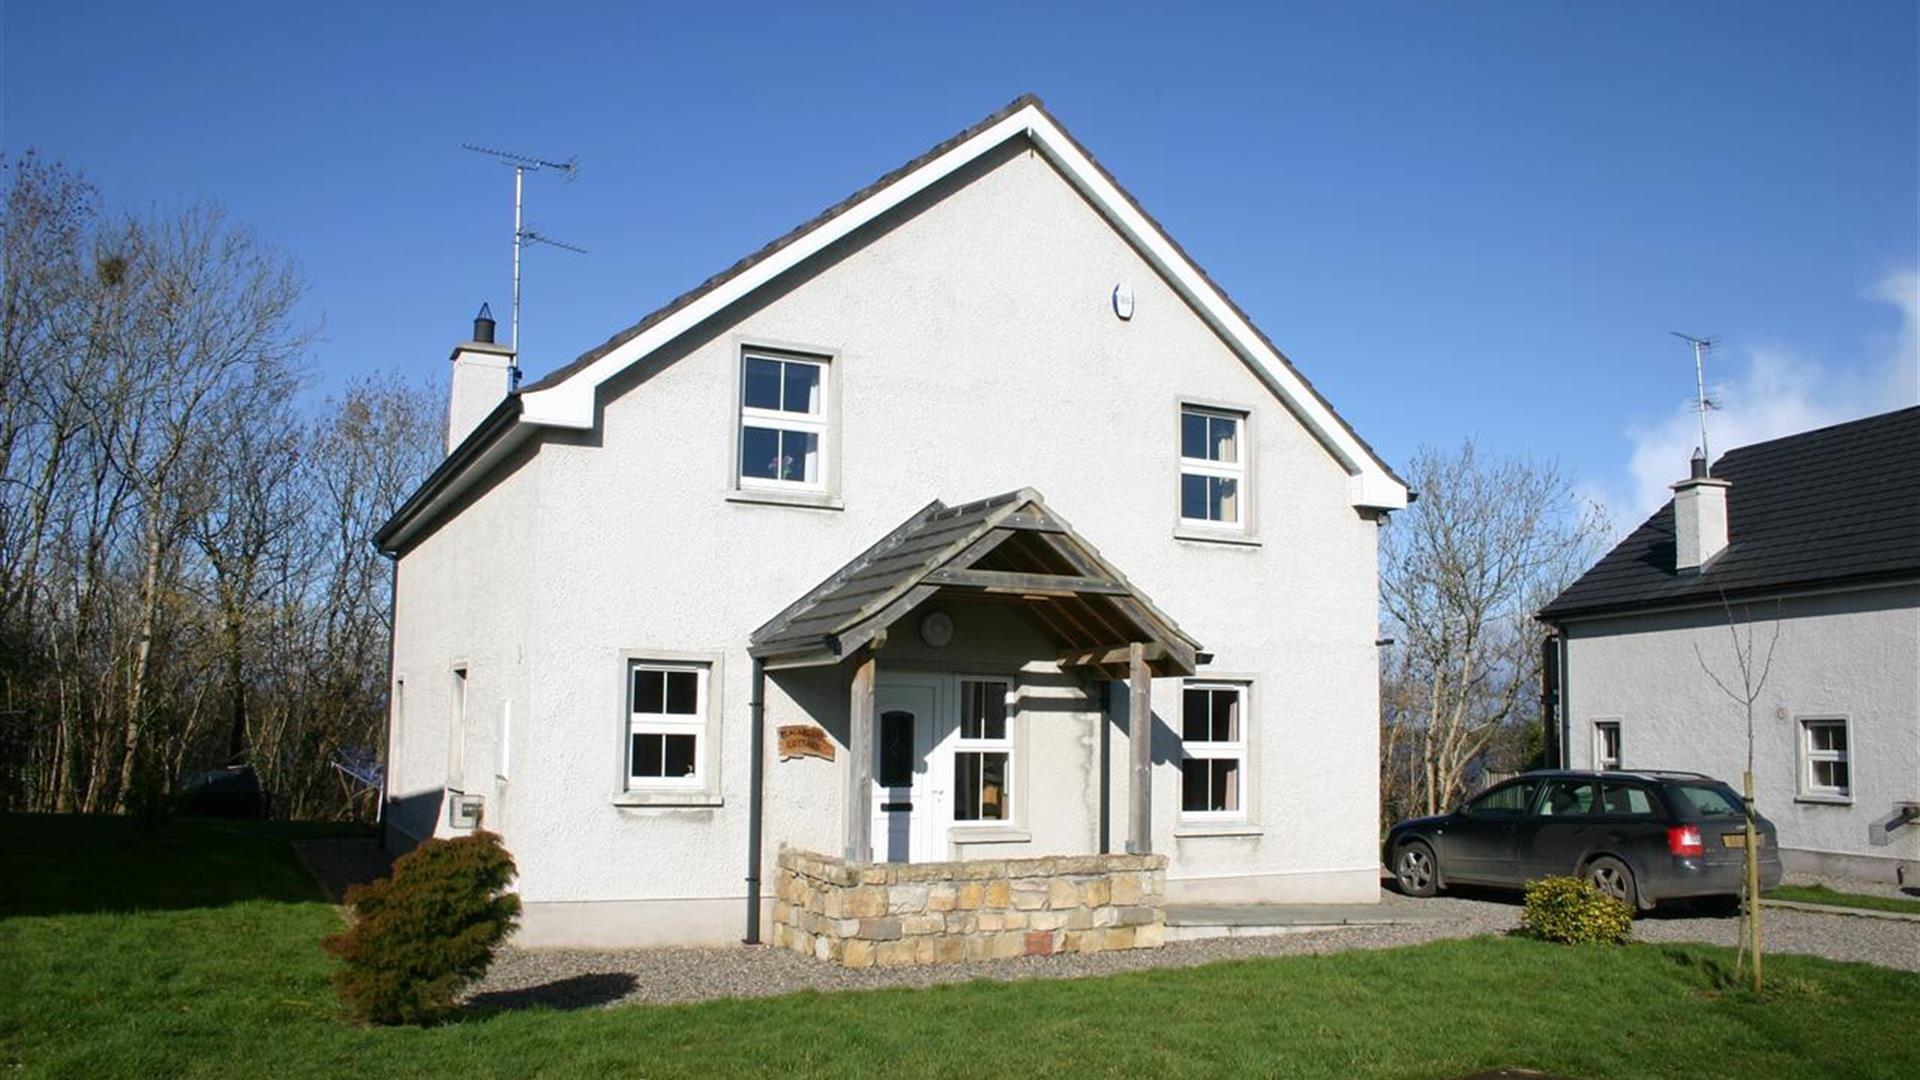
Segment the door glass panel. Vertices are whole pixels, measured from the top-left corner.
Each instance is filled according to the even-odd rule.
[[[1537,787],[1537,782],[1530,781],[1512,784],[1494,790],[1474,800],[1467,808],[1472,816],[1511,817],[1525,814]]]
[[[914,756],[914,714],[905,711],[889,710],[881,714],[878,736],[879,757],[879,784],[888,787],[910,787],[912,783]]]
[[[1651,817],[1655,812],[1650,794],[1645,788],[1627,785],[1607,784],[1603,786],[1602,812],[1610,816]]]
[[[1542,816],[1562,817],[1588,815],[1592,813],[1597,802],[1598,784],[1592,781],[1578,780],[1558,780],[1550,783],[1546,796],[1542,801],[1538,814]]]

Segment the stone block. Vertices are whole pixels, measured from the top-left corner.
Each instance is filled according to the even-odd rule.
[[[1094,919],[1095,909],[1076,907],[1066,912],[1067,918],[1064,925],[1066,929],[1079,930],[1091,929],[1095,924]]]
[[[1029,915],[1027,924],[1031,929],[1039,931],[1051,931],[1064,928],[1071,913],[1067,911],[1059,911],[1043,910],[1034,912]]]
[[[983,892],[982,905],[988,908],[1003,909],[1009,906],[1010,882],[1002,877],[987,881]]]
[[[1085,942],[1089,931],[1068,931],[1062,933],[1057,949],[1062,952],[1085,952]]]
[[[1136,932],[1134,926],[1120,926],[1103,931],[1102,948],[1110,950],[1131,949],[1134,945]]]
[[[938,914],[917,914],[902,916],[900,920],[903,934],[909,936],[929,935],[942,933],[945,929],[945,918]]]
[[[982,932],[996,932],[1006,928],[1006,917],[1004,913],[992,910],[982,910],[975,914],[975,927]]]
[[[918,943],[912,940],[903,939],[878,943],[875,949],[875,965],[881,967],[909,966],[915,962],[915,955]]]
[[[1054,936],[1050,931],[1040,930],[1026,932],[1025,939],[1025,954],[1032,956],[1045,956],[1052,955],[1054,948]]]
[[[996,959],[1017,957],[1025,954],[1027,933],[1018,931],[995,934],[989,939],[992,943],[991,956]]]
[[[914,939],[915,947],[915,964],[920,965],[927,965],[937,963],[939,956],[939,942],[949,939],[930,936]]]
[[[1050,908],[1059,909],[1066,909],[1078,906],[1080,899],[1080,891],[1072,881],[1057,877],[1048,880],[1047,887],[1048,894],[1047,903]]]
[[[1026,912],[1013,910],[1000,913],[1001,923],[1004,929],[1020,929],[1029,926],[1030,915]]]
[[[891,877],[891,872],[889,866],[885,864],[877,864],[861,868],[859,879],[863,885],[880,885],[889,884]]]
[[[830,961],[833,957],[833,946],[835,942],[829,937],[823,935],[812,938],[813,955],[816,959],[822,961]]]
[[[933,940],[936,946],[936,963],[952,963],[964,961],[967,957],[967,938],[957,937],[944,937]]]
[[[1085,880],[1080,889],[1082,903],[1089,907],[1102,907],[1111,902],[1111,884],[1108,878],[1101,876]]]
[[[984,960],[992,957],[994,944],[1002,935],[978,935],[969,937],[949,939],[960,941],[964,943],[964,959],[971,961]]]
[[[1111,904],[1120,905],[1130,905],[1140,903],[1146,893],[1140,872],[1126,872],[1113,875],[1110,885]]]
[[[838,888],[824,890],[810,903],[802,903],[806,909],[819,912],[829,918],[839,918],[846,914],[845,908],[847,895],[846,891]]]
[[[875,963],[875,943],[861,940],[851,940],[842,944],[841,963],[848,968],[860,968],[871,967]]]
[[[1092,925],[1096,927],[1106,927],[1118,924],[1118,913],[1120,909],[1113,907],[1111,905],[1091,910]]]
[[[1031,878],[1013,880],[1010,892],[1011,906],[1019,910],[1032,912],[1046,907],[1048,896],[1048,890],[1044,881]]]
[[[945,932],[949,934],[968,934],[974,932],[978,927],[977,914],[973,912],[954,911],[945,914]]]
[[[957,889],[950,883],[937,883],[929,886],[925,910],[929,912],[944,912],[953,910],[957,902]]]
[[[1149,905],[1138,905],[1118,908],[1117,926],[1137,926],[1161,921],[1161,908]]]
[[[968,881],[958,885],[956,897],[956,907],[961,910],[976,910],[981,907],[984,893],[984,885],[976,881]]]
[[[859,918],[876,917],[888,914],[889,898],[889,890],[883,886],[862,886],[853,889],[846,894],[844,905],[844,915]]]
[[[909,883],[893,885],[889,891],[889,912],[896,914],[913,914],[925,911],[928,894],[928,886],[924,884]]]
[[[1134,929],[1133,947],[1138,948],[1160,948],[1164,943],[1165,924],[1157,922],[1152,924],[1142,925]]]
[[[985,880],[1003,877],[1006,875],[1006,860],[971,860],[955,864],[954,878],[964,880]]]
[[[885,941],[896,940],[903,936],[902,919],[895,917],[865,918],[858,922],[854,936],[871,941]]]

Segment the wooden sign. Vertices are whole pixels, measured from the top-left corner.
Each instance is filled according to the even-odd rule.
[[[835,746],[822,728],[812,725],[788,725],[778,727],[778,752],[781,760],[806,756],[831,761],[835,759]]]

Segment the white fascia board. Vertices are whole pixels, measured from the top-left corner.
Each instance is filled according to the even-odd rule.
[[[1039,108],[1026,106],[871,195],[851,211],[827,223],[593,362],[558,385],[522,395],[521,423],[581,429],[593,427],[597,387],[634,362],[933,185],[1014,136],[1025,133],[1137,248],[1186,300],[1242,351],[1251,365],[1351,474],[1354,506],[1391,510],[1403,509],[1408,503],[1408,489],[1385,470],[1233,307]]]

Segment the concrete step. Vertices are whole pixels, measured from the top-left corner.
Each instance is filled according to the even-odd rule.
[[[1247,904],[1243,905],[1169,905],[1166,909],[1166,937],[1169,941],[1238,936],[1267,936],[1338,928],[1430,923],[1440,920],[1440,915],[1411,912],[1404,908],[1370,904],[1315,905]]]

